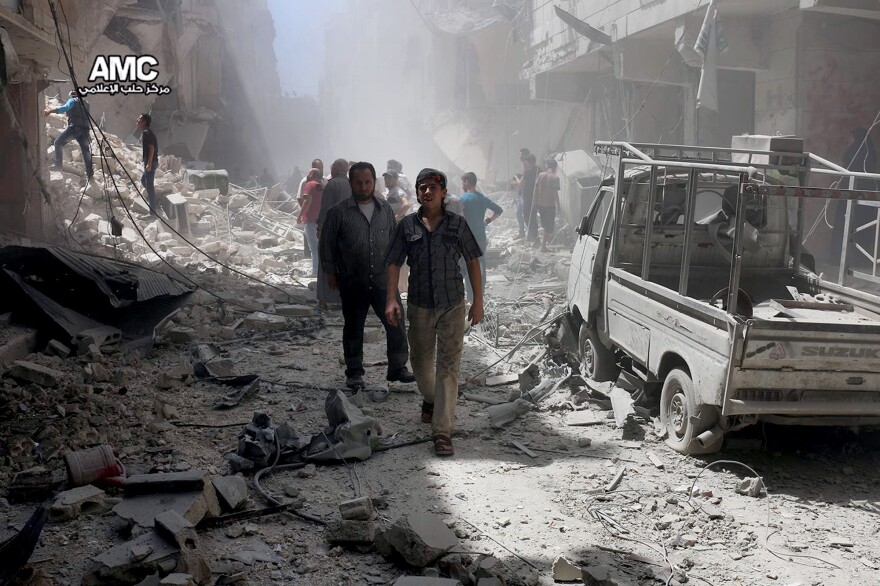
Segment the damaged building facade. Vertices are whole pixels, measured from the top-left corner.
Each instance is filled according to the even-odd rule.
[[[135,120],[142,111],[151,113],[162,154],[175,154],[185,161],[204,161],[199,166],[240,170],[240,174],[265,167],[286,171],[292,167],[297,144],[288,131],[290,126],[307,127],[312,118],[301,113],[313,106],[283,97],[275,63],[273,21],[265,1],[243,3],[223,0],[114,0],[99,3],[67,0],[55,2],[64,45],[68,48],[79,84],[85,86],[97,56],[152,55],[157,61],[155,83],[172,89],[166,95],[125,95],[94,94],[88,97],[91,113],[106,131],[136,143]],[[26,138],[28,149],[10,149],[8,171],[1,177],[2,230],[39,240],[52,240],[57,234],[58,216],[52,213],[49,194],[42,194],[38,177],[47,178],[46,153],[52,146],[45,136],[41,114],[47,96],[65,97],[72,88],[48,2],[27,1],[0,2],[0,25],[5,31],[3,42],[10,79],[4,90],[9,105],[0,118],[0,142],[19,145]]]
[[[563,207],[571,224],[583,213],[582,200],[602,172],[601,163],[592,157],[592,143],[600,138],[727,147],[737,134],[795,135],[806,139],[804,148],[845,166],[844,154],[858,132],[871,126],[876,110],[880,48],[874,40],[880,9],[873,1],[798,0],[715,2],[727,45],[717,58],[717,111],[696,107],[702,60],[694,49],[710,1],[658,0],[622,0],[594,2],[440,0],[422,2],[418,11],[402,2],[395,9],[394,35],[385,34],[389,12],[356,5],[337,17],[329,30],[321,100],[329,142],[358,139],[349,132],[364,115],[376,119],[387,132],[364,138],[364,145],[382,145],[374,160],[411,153],[410,168],[438,157],[452,174],[474,170],[483,182],[504,188],[508,178],[519,170],[519,149],[526,146],[540,158],[552,154],[559,160],[563,183]],[[387,89],[382,100],[348,104],[346,98],[378,77]],[[381,72],[361,71],[351,54],[365,54],[386,65]],[[592,39],[561,19],[560,8],[583,23]],[[337,41],[342,36],[355,38],[356,52]],[[348,34],[366,27],[370,34]],[[828,240],[819,230],[814,238]]]

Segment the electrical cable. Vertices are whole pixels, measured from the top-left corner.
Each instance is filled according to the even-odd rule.
[[[190,283],[221,301],[247,309],[248,307],[229,300],[200,285],[168,262],[147,240],[121,196],[114,177],[111,173],[110,177],[117,195],[130,220],[148,248],[166,265]],[[294,298],[291,294],[277,286],[247,274],[218,260],[202,250],[168,223],[164,218],[158,216],[159,220],[173,233],[212,262],[248,279],[262,284],[279,291],[290,299]],[[97,139],[99,132],[110,153],[143,201],[147,201],[113,149],[103,130],[98,125],[91,113],[85,109],[91,131]],[[60,46],[70,74],[77,96],[83,100],[75,74],[71,59],[65,46],[63,40],[54,1],[48,0]]]

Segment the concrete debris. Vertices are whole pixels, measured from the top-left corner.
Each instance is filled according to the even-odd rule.
[[[195,549],[197,540],[194,524],[174,510],[169,510],[159,513],[155,518],[155,527],[157,532],[167,540],[177,545],[178,548],[182,550]]]
[[[265,542],[258,539],[252,539],[242,544],[244,548],[228,556],[228,559],[235,560],[247,565],[252,566],[260,562],[282,563],[283,561],[279,555]]]
[[[11,334],[7,340],[0,347],[0,372],[3,372],[10,368],[15,362],[24,358],[36,350],[38,333],[36,329],[14,328],[5,330]]]
[[[220,500],[221,506],[227,511],[233,511],[243,507],[248,500],[248,489],[246,480],[241,476],[215,476],[212,480],[213,485]]]
[[[91,514],[102,513],[108,510],[104,491],[92,485],[86,485],[62,492],[57,495],[49,513],[50,520],[57,521],[68,521],[76,518],[83,514]]]
[[[665,465],[655,453],[649,451],[646,454],[646,456],[651,463],[658,469],[664,469]]]
[[[389,556],[398,555],[408,564],[415,567],[425,567],[430,565],[459,543],[453,531],[435,516],[427,513],[416,513],[400,519],[376,535],[375,542],[378,550],[382,553]]]
[[[54,339],[49,341],[46,348],[45,353],[50,355],[57,356],[61,358],[66,358],[71,355],[72,351],[69,347],[62,343]]]
[[[284,329],[288,326],[286,318],[279,315],[275,315],[258,311],[248,315],[244,319],[244,326],[250,329],[271,331]]]
[[[736,489],[736,493],[754,497],[760,497],[765,488],[762,479],[759,477],[749,477],[741,480]]]
[[[372,500],[367,496],[341,502],[339,505],[340,514],[343,519],[350,520],[368,520],[372,518],[374,514],[374,510]]]
[[[115,546],[94,558],[97,564],[90,574],[84,577],[83,584],[89,585],[110,584],[135,584],[146,576],[157,572],[166,573],[171,572],[177,565],[178,547],[162,539],[155,531],[149,531],[128,542]]]
[[[619,467],[612,478],[604,488],[605,492],[610,492],[615,490],[621,483],[626,470],[625,467]]]
[[[295,304],[283,304],[275,306],[275,313],[278,315],[290,317],[309,317],[314,315],[315,311],[313,307]]]
[[[364,544],[373,543],[376,537],[376,528],[375,523],[371,520],[353,520],[343,519],[332,522],[327,525],[325,532],[325,539],[332,544],[342,544],[347,543],[358,544]]]
[[[55,369],[43,366],[30,361],[20,360],[16,360],[12,365],[9,370],[10,375],[17,379],[45,387],[52,388],[58,386],[60,380],[64,377],[63,373]]]
[[[123,488],[127,494],[142,494],[176,492],[195,491],[203,490],[210,482],[210,477],[206,471],[202,470],[188,470],[190,471],[149,474],[138,474],[127,477]]]
[[[554,581],[560,581],[564,582],[571,581],[581,581],[583,572],[580,567],[573,564],[565,558],[560,556],[555,559],[552,566],[552,572]]]
[[[127,497],[113,508],[114,513],[142,527],[154,527],[155,517],[165,511],[175,511],[195,525],[199,523],[205,517],[216,517],[220,515],[221,510],[212,486],[209,491],[158,494]]]

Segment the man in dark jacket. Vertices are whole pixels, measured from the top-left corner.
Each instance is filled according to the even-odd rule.
[[[54,140],[54,153],[55,159],[53,168],[61,170],[63,161],[63,147],[74,139],[80,147],[87,174],[89,181],[93,176],[93,167],[90,146],[88,103],[80,98],[75,91],[70,91],[69,100],[62,106],[55,108],[46,108],[43,114],[47,116],[51,113],[66,113],[68,118],[68,127]]]
[[[385,256],[396,223],[390,206],[384,199],[375,197],[376,174],[372,163],[360,162],[350,166],[349,175],[352,196],[328,210],[322,227],[319,246],[322,270],[327,273],[329,287],[340,292],[344,320],[343,347],[346,370],[346,385],[350,388],[364,387],[363,347],[364,329],[367,313],[371,307],[386,328],[388,367],[386,380],[410,383],[415,381],[415,376],[405,367],[410,355],[403,322],[390,324],[385,315],[387,272]]]

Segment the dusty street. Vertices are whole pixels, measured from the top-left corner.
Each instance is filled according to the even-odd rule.
[[[359,496],[371,496],[382,528],[407,515],[429,513],[453,529],[460,542],[427,569],[407,567],[366,545],[342,546],[327,543],[324,528],[286,512],[199,531],[199,549],[219,584],[390,584],[401,575],[429,575],[431,567],[470,584],[480,562],[508,584],[552,584],[554,562],[561,557],[582,568],[609,567],[609,579],[596,584],[876,584],[880,573],[876,546],[880,524],[876,483],[877,434],[765,426],[730,435],[727,449],[710,457],[684,457],[667,448],[647,418],[618,430],[600,388],[593,392],[575,375],[534,410],[501,429],[493,429],[483,403],[459,397],[455,457],[439,460],[425,442],[373,454],[368,460],[318,466],[314,472],[280,471],[263,480],[264,488],[281,501],[297,500],[300,511],[328,521],[338,518],[338,503]],[[230,473],[225,456],[235,449],[236,436],[257,411],[307,437],[326,426],[324,402],[329,390],[341,385],[340,315],[332,310],[318,317],[291,318],[285,331],[261,332],[240,328],[233,339],[218,343],[236,374],[258,374],[262,381],[256,396],[227,411],[212,410],[223,388],[185,375],[171,381],[194,344],[173,344],[166,335],[146,360],[111,354],[99,359],[110,371],[126,373],[126,383],[85,382],[82,360],[33,355],[29,359],[65,372],[65,380],[52,389],[4,380],[4,441],[7,457],[16,441],[30,437],[37,447],[2,469],[6,486],[16,470],[41,463],[51,469],[61,464],[59,447],[79,448],[100,443],[112,444],[130,474],[202,469],[215,476]],[[519,372],[545,348],[539,337],[493,367],[546,311],[534,290],[553,290],[562,253],[524,263],[531,255],[515,244],[503,264],[489,273],[510,282],[489,284],[496,313],[486,322],[505,326],[497,348],[487,343],[489,324],[467,337],[461,381],[479,374],[478,380],[462,385],[461,393],[505,401],[518,384],[484,387],[485,377]],[[30,563],[46,583],[78,584],[95,569],[93,559],[130,535],[129,523],[108,509],[122,494],[108,487],[108,504],[71,520],[48,523]],[[419,399],[413,385],[392,384],[387,402],[358,401],[381,425],[383,445],[393,445],[427,437],[429,429],[418,421]],[[196,296],[165,330],[181,326],[216,327],[220,314],[210,296]],[[384,338],[368,335],[366,382],[384,382]],[[4,536],[20,528],[32,511],[31,505],[3,503]],[[750,467],[762,477],[768,490],[756,497],[736,493],[741,480],[753,474],[731,460]],[[233,282],[216,276],[213,283],[239,295],[254,295]],[[251,484],[247,508],[267,506]],[[499,225],[498,240],[512,235],[513,217]],[[258,562],[241,554],[248,551],[262,552]],[[513,441],[531,451],[527,456]]]

